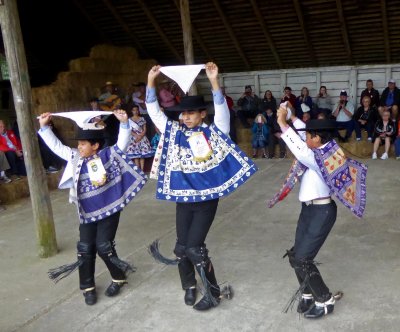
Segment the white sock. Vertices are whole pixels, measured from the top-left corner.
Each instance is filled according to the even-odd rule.
[[[315,304],[316,306],[320,306],[323,307],[329,305],[334,305],[335,303],[335,298],[332,296],[328,301],[324,302],[317,302],[316,300]]]

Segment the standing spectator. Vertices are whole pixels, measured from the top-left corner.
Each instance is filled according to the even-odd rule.
[[[0,151],[0,180],[4,183],[8,183],[12,181],[10,178],[8,178],[5,172],[6,170],[10,169],[10,166],[6,157],[3,151]]]
[[[383,90],[380,101],[380,105],[378,109],[379,113],[379,114],[382,118],[383,112],[384,110],[388,110],[392,113],[392,117],[393,119],[397,119],[398,113],[398,109],[400,102],[400,91],[396,86],[396,82],[394,79],[390,79],[388,83],[388,87]]]
[[[379,97],[379,93],[373,86],[373,81],[370,79],[369,78],[366,82],[366,89],[362,91],[360,99],[360,103],[362,107],[363,105],[363,99],[365,96],[369,96],[371,100],[370,105],[370,106],[375,108],[378,109],[380,100]]]
[[[354,120],[353,122],[354,107],[351,102],[347,101],[347,93],[344,89],[340,93],[340,97],[339,101],[335,107],[335,109],[332,115],[335,118],[339,128],[343,128],[347,130],[344,138],[338,132],[339,141],[347,142],[351,135],[354,129]]]
[[[171,88],[171,84],[170,86],[171,81],[167,79],[165,79],[160,82],[160,89],[158,94],[160,102],[160,104],[163,108],[167,108],[175,106],[177,102],[176,101],[175,95],[172,93]]]
[[[332,110],[331,97],[328,95],[326,86],[321,86],[318,94],[315,100],[316,110],[314,115],[313,113],[313,118],[316,118],[318,114],[322,112],[328,117],[330,117]]]
[[[0,120],[0,151],[4,152],[9,163],[11,168],[10,173],[16,177],[16,179],[19,179],[19,176],[26,176],[26,172],[25,165],[23,159],[22,146],[20,141],[12,130],[6,130],[5,125],[3,120]]]
[[[226,100],[230,114],[230,130],[229,135],[232,141],[236,144],[237,144],[237,139],[235,121],[236,115],[234,110],[233,108],[234,104],[233,100],[230,96],[226,95],[226,91],[224,86],[223,86],[220,88],[222,93]]]
[[[147,109],[145,102],[146,94],[146,85],[144,82],[140,82],[136,85],[138,89],[137,91],[133,93],[132,99],[134,104],[138,105],[139,109],[140,115],[145,119],[147,127],[146,135],[149,140],[153,136],[155,131],[153,122],[148,114]]]
[[[154,154],[151,148],[150,143],[146,135],[146,120],[140,116],[139,108],[137,105],[133,105],[132,109],[130,114],[128,114],[130,117],[129,121],[132,132],[129,145],[127,149],[126,154],[129,158],[132,158],[137,166],[143,171],[144,169],[145,158],[151,158]]]
[[[301,95],[296,98],[296,101],[294,106],[295,108],[295,114],[297,118],[302,119],[303,115],[302,105],[305,104],[309,109],[310,111],[312,108],[312,103],[313,103],[312,99],[309,94],[309,91],[307,87],[303,87],[301,91]]]
[[[265,113],[267,109],[271,109],[273,113],[276,113],[277,109],[277,103],[275,98],[270,90],[266,90],[264,97],[260,104],[260,109],[261,113]]]
[[[281,136],[282,132],[279,125],[278,126],[276,114],[271,109],[267,109],[266,111],[266,115],[267,123],[269,129],[268,142],[268,153],[267,158],[270,159],[274,158],[275,150],[275,145],[279,143],[280,149],[280,157],[278,158],[282,159],[285,158],[286,154],[286,146],[285,142],[281,139]]]
[[[390,111],[386,109],[383,111],[382,118],[377,121],[375,127],[374,133],[375,137],[373,149],[372,159],[377,159],[377,151],[380,145],[385,145],[385,151],[380,158],[383,160],[388,159],[388,154],[392,138],[394,137],[395,131],[395,124],[390,118]]]
[[[293,93],[292,95],[292,90],[289,86],[285,87],[283,91],[284,93],[281,99],[280,103],[283,103],[287,101],[290,102],[291,106],[294,107],[295,107],[296,101],[296,97]]]
[[[262,114],[258,114],[255,119],[252,129],[252,142],[253,154],[253,158],[257,158],[258,154],[258,150],[261,149],[263,153],[261,158],[266,158],[266,152],[265,147],[267,146],[268,142],[268,137],[269,129],[268,127],[266,118]]]
[[[367,131],[368,137],[368,141],[372,141],[372,137],[374,129],[375,124],[377,119],[376,109],[371,105],[371,99],[369,95],[365,95],[362,100],[362,106],[358,108],[354,115],[354,123],[356,135],[356,140],[359,141],[361,140],[361,129],[363,128]]]
[[[239,99],[237,103],[241,108],[242,109],[237,112],[239,118],[241,122],[245,128],[250,128],[250,126],[248,122],[247,121],[248,118],[254,119],[258,112],[259,99],[257,95],[254,94],[250,85],[246,85],[245,87],[245,91]]]

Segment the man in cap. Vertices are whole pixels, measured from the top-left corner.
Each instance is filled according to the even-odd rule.
[[[209,230],[212,225],[218,206],[219,198],[228,195],[247,180],[256,170],[256,166],[229,138],[229,111],[226,101],[221,92],[218,81],[218,67],[210,61],[205,66],[207,76],[211,84],[215,111],[214,123],[209,126],[203,121],[207,115],[206,105],[203,96],[189,96],[182,98],[181,103],[168,111],[182,112],[182,123],[170,120],[160,109],[155,93],[155,79],[160,73],[160,66],[155,66],[149,71],[146,101],[147,108],[152,119],[157,127],[164,136],[160,149],[160,156],[155,158],[155,162],[159,159],[159,166],[156,196],[159,199],[176,202],[176,224],[177,240],[174,252],[177,258],[178,268],[182,286],[185,292],[184,299],[185,304],[192,306],[196,310],[207,310],[217,306],[220,301],[221,290],[218,284],[205,242]],[[201,278],[205,291],[203,298],[196,304],[196,287],[195,268]],[[153,256],[163,262],[168,263],[159,253],[156,241],[151,247]]]
[[[393,120],[397,120],[398,114],[398,110],[400,103],[400,89],[396,87],[396,82],[394,79],[390,79],[388,83],[388,87],[385,88],[382,93],[380,101],[380,105],[378,109],[379,113],[379,114],[382,118],[382,115],[385,110],[389,110],[391,113],[391,117]]]
[[[246,85],[244,92],[237,102],[237,103],[241,108],[237,113],[238,117],[245,128],[250,128],[250,125],[247,120],[249,118],[254,119],[258,112],[259,105],[260,101],[257,95],[256,96],[252,90],[251,85]]]
[[[52,117],[51,113],[44,113],[39,117],[40,129],[38,133],[51,150],[67,162],[65,170],[59,185],[60,189],[70,188],[70,194],[69,201],[76,205],[80,223],[79,230],[79,240],[77,244],[77,262],[65,265],[49,271],[49,277],[57,282],[79,268],[79,283],[87,305],[94,305],[97,301],[97,297],[95,285],[95,267],[96,253],[100,256],[106,265],[113,280],[105,292],[105,296],[114,296],[118,294],[122,286],[127,283],[126,278],[127,272],[133,271],[132,267],[118,257],[115,247],[115,237],[119,222],[120,212],[135,196],[145,183],[145,176],[124,154],[130,141],[131,130],[126,112],[122,110],[115,110],[114,115],[120,122],[118,141],[114,146],[103,148],[104,142],[104,130],[97,130],[78,128],[75,137],[78,143],[77,150],[62,144],[54,134],[49,126]],[[79,117],[79,112],[75,112],[74,116]]]
[[[333,312],[336,298],[332,294],[323,279],[320,272],[316,266],[314,259],[324,243],[336,221],[337,209],[336,203],[330,198],[333,192],[348,208],[347,194],[357,185],[361,188],[360,197],[360,202],[351,207],[353,213],[361,218],[365,207],[365,187],[366,167],[362,165],[350,166],[350,160],[345,158],[343,152],[333,139],[336,126],[335,121],[326,119],[308,121],[305,126],[299,119],[292,115],[291,119],[300,136],[287,124],[287,109],[281,105],[277,113],[278,121],[282,131],[282,138],[296,158],[294,172],[289,172],[291,178],[285,181],[286,186],[274,197],[273,203],[269,202],[271,208],[278,200],[282,200],[293,187],[295,178],[301,179],[299,199],[302,204],[301,212],[298,221],[294,245],[286,254],[300,284],[298,292],[301,296],[297,309],[298,313],[303,313],[306,318],[319,318]],[[361,172],[357,180],[351,181],[351,169]],[[293,297],[286,310],[286,312],[296,298]],[[340,187],[341,191],[335,189],[332,183]],[[335,168],[341,176],[336,177]],[[335,160],[340,162],[334,163]]]
[[[332,116],[335,118],[339,128],[343,128],[347,131],[343,138],[338,132],[338,139],[343,142],[347,142],[351,135],[354,129],[354,120],[353,122],[354,107],[352,103],[348,101],[347,97],[347,93],[345,90],[341,90],[339,100],[335,107],[334,112],[333,110]]]

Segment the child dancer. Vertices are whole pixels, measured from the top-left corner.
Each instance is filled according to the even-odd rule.
[[[206,237],[214,219],[218,206],[219,198],[228,195],[247,180],[257,169],[253,162],[228,138],[229,129],[229,110],[218,84],[218,67],[212,62],[206,64],[206,73],[212,87],[215,112],[214,124],[208,126],[203,122],[207,114],[203,96],[190,96],[182,98],[181,103],[173,109],[182,112],[182,124],[176,121],[169,120],[160,110],[155,91],[155,79],[160,73],[160,66],[155,66],[149,71],[146,101],[147,108],[150,116],[155,124],[164,135],[161,155],[160,160],[156,198],[176,202],[176,224],[177,240],[174,252],[177,258],[178,266],[182,287],[185,291],[184,301],[188,305],[193,305],[196,301],[196,287],[195,268],[200,276],[205,290],[204,296],[193,308],[197,310],[206,310],[218,305],[220,301],[220,291],[205,242]],[[150,248],[155,258],[162,259],[158,251],[158,244],[156,240]]]
[[[39,134],[52,151],[68,162],[59,186],[60,189],[70,188],[70,202],[76,205],[80,223],[79,229],[80,239],[77,244],[78,262],[49,270],[49,276],[56,282],[67,276],[79,267],[79,282],[87,305],[94,305],[97,301],[97,297],[94,278],[96,253],[102,258],[111,274],[112,282],[106,290],[104,295],[113,296],[118,294],[122,286],[127,283],[125,274],[133,269],[129,264],[118,258],[114,240],[119,222],[120,212],[136,195],[146,181],[145,176],[124,154],[128,145],[131,132],[126,111],[118,110],[113,113],[120,122],[118,141],[115,145],[102,149],[104,142],[103,130],[83,130],[79,128],[75,138],[78,142],[78,149],[73,149],[62,144],[48,126],[51,120],[51,113],[44,113],[39,118],[40,127]]]

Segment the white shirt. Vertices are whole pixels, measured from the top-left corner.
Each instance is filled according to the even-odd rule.
[[[300,162],[308,168],[304,173],[301,180],[299,196],[299,201],[304,202],[321,198],[325,198],[330,196],[330,190],[324,180],[318,165],[315,160],[314,153],[292,128],[288,128],[281,136],[291,151]],[[305,125],[301,120],[297,120],[293,123],[296,128],[300,128]]]

